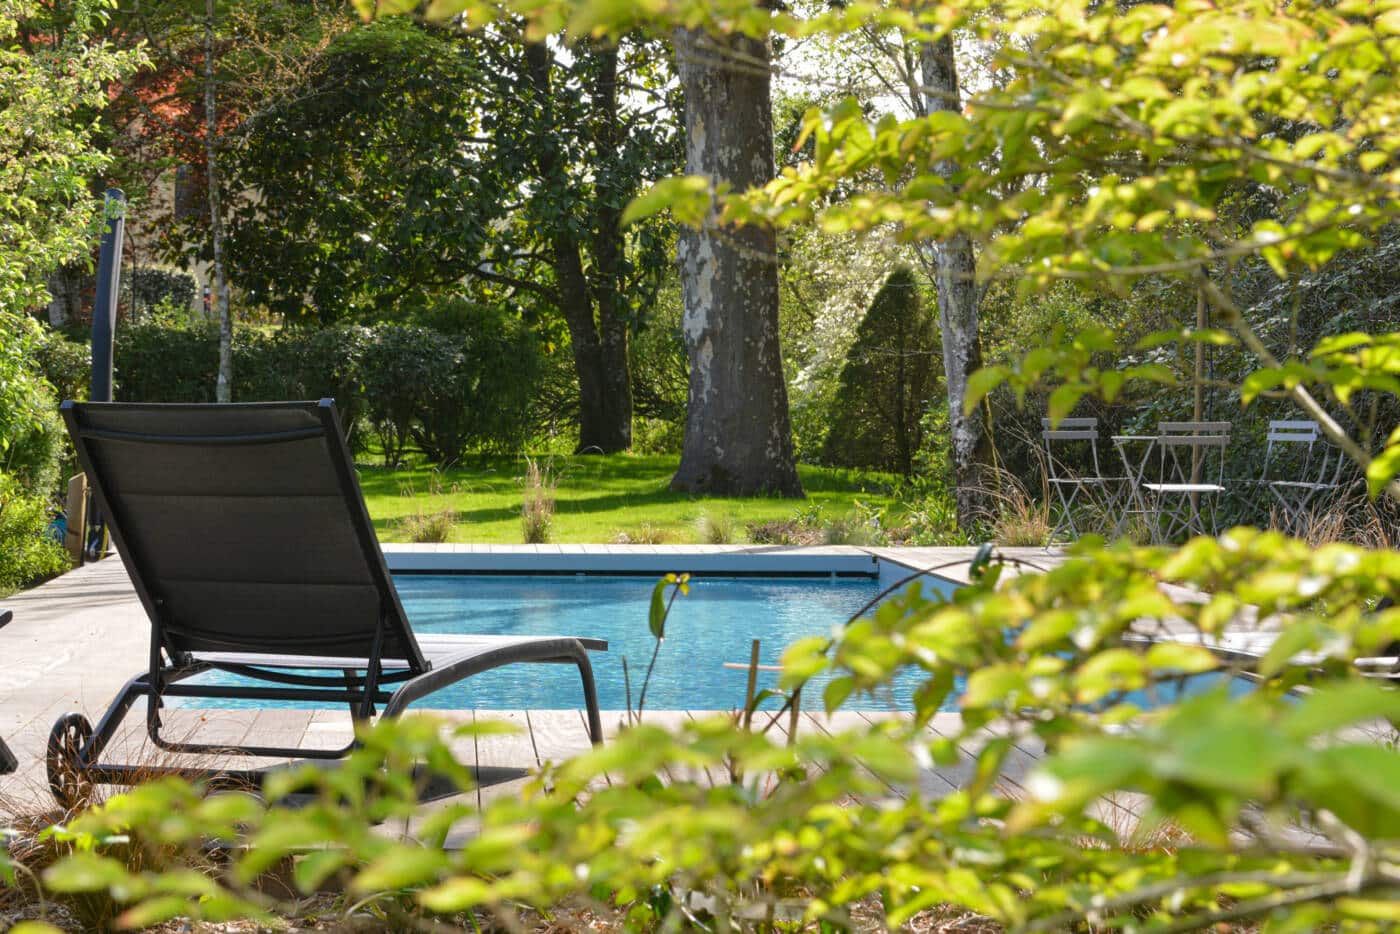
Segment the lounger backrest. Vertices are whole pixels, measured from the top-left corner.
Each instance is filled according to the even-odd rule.
[[[289,655],[370,657],[378,647],[380,657],[404,659],[418,669],[424,662],[391,582],[361,495],[332,400],[314,402],[217,405],[180,404],[64,403],[63,411],[81,463],[118,550],[165,647],[172,652],[227,651]]]

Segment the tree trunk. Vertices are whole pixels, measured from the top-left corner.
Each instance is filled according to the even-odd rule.
[[[683,330],[690,368],[686,429],[681,464],[671,483],[671,490],[730,495],[776,494],[801,498],[803,491],[796,471],[778,329],[779,286],[775,234],[767,227],[720,227],[712,214],[702,229],[682,228],[678,248],[683,300]],[[675,36],[678,70],[685,99],[687,171],[742,190],[768,182],[774,174],[772,123],[768,43],[737,36],[718,38],[702,32],[679,30]]]
[[[623,133],[619,123],[617,84],[618,55],[615,47],[595,47],[590,52],[599,63],[591,97],[595,120],[595,149],[600,169],[597,179],[596,221],[593,233],[593,270],[592,293],[596,311],[599,358],[600,405],[593,445],[605,451],[618,451],[630,448],[633,407],[629,353],[629,315],[623,288],[625,257],[621,213],[636,180],[625,178],[613,162],[623,143]],[[581,425],[580,447],[584,436]]]
[[[82,287],[85,274],[81,268],[74,264],[66,264],[56,268],[49,278],[48,287],[51,298],[47,311],[50,324],[55,328],[62,328],[81,318],[82,306]]]
[[[981,411],[964,414],[969,376],[981,366],[978,332],[978,291],[975,280],[976,266],[971,242],[961,234],[945,241],[933,243],[930,248],[936,286],[949,412],[953,474],[959,525],[967,529],[975,520],[980,510],[981,465],[987,461],[987,435]],[[960,110],[960,88],[951,34],[934,43],[920,46],[920,63],[927,111]],[[959,167],[947,161],[935,167],[944,178],[950,178]]]
[[[611,207],[600,180],[598,222],[593,233],[593,282],[585,270],[581,243],[563,218],[550,246],[560,311],[570,332],[573,361],[579,388],[579,438],[576,453],[605,454],[627,450],[631,444],[632,402],[626,317],[619,285],[622,268],[620,207]],[[576,53],[598,55],[600,66],[590,99],[598,125],[598,155],[604,159],[614,152],[617,131],[616,50],[579,48]],[[525,50],[528,73],[546,116],[552,109],[551,53],[546,44],[530,43]],[[554,145],[542,146],[538,167],[542,176],[564,184],[562,157]]]
[[[205,152],[207,168],[207,182],[213,256],[211,274],[214,300],[219,318],[219,356],[216,389],[216,402],[225,403],[232,401],[232,323],[223,252],[223,227],[220,201],[216,146],[217,126],[215,73],[214,68],[214,39],[215,13],[214,0],[205,0],[204,58],[205,96]]]

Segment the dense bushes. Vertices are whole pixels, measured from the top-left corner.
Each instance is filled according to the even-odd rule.
[[[362,450],[371,431],[389,463],[399,463],[412,444],[438,463],[454,462],[470,451],[497,451],[517,448],[530,430],[532,397],[542,371],[541,351],[534,336],[519,321],[468,305],[434,317],[440,328],[400,324],[283,330],[272,333],[245,331],[235,336],[234,397],[241,402],[335,397],[352,443]],[[117,397],[129,401],[213,401],[218,337],[210,327],[182,328],[137,323],[119,330],[116,345]]]
[[[141,267],[132,270],[125,279],[132,317],[138,319],[146,313],[163,308],[186,311],[192,306],[197,290],[197,282],[194,276],[187,272],[157,267]]]
[[[35,361],[46,340],[37,326],[28,319],[0,312],[0,595],[63,569],[63,552],[45,537],[49,499],[57,489],[66,439],[58,416],[56,395]]]
[[[66,555],[61,546],[46,533],[50,523],[47,498],[30,492],[13,476],[0,471],[0,596],[9,593],[42,578],[62,572],[67,566]]]
[[[45,337],[32,320],[0,312],[0,471],[12,474],[31,495],[46,497],[56,488],[64,441],[62,426],[58,419],[56,394],[34,362]]]

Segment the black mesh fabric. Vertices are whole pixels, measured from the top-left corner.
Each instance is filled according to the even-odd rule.
[[[369,656],[382,606],[392,623],[381,649],[384,656],[415,657],[411,634],[383,563],[330,402],[221,405],[74,404],[66,407],[92,481],[109,503],[108,525],[150,612],[164,624],[169,647],[185,651],[236,651],[320,656]],[[277,438],[310,430],[313,435]]]

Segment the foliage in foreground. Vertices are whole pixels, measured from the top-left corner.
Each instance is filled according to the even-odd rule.
[[[1092,549],[1048,572],[1014,575],[996,568],[946,602],[910,587],[834,637],[795,644],[784,658],[787,688],[826,668],[837,674],[822,699],[830,710],[857,692],[887,693],[894,677],[913,679],[915,716],[834,735],[806,734],[790,745],[724,717],[681,724],[673,733],[642,720],[599,749],[545,768],[523,796],[498,798],[481,813],[463,801],[420,809],[412,762],[467,789],[472,779],[428,719],[377,725],[343,768],[305,767],[276,776],[267,787],[268,808],[240,793],[209,794],[175,779],[144,786],[45,833],[69,853],[41,874],[49,898],[100,893],[127,907],[121,923],[134,928],[179,915],[214,920],[296,913],[254,883],[286,862],[303,893],[334,882],[347,886],[347,903],[403,927],[473,911],[493,918],[584,898],[626,913],[632,927],[770,928],[774,918],[799,918],[830,930],[849,926],[848,905],[876,896],[893,928],[928,907],[952,903],[1021,930],[1059,930],[1079,923],[1135,931],[1191,930],[1219,921],[1265,918],[1275,930],[1309,930],[1330,922],[1365,931],[1399,918],[1400,750],[1376,737],[1400,717],[1400,696],[1357,673],[1352,659],[1376,654],[1400,635],[1400,609],[1372,610],[1375,600],[1400,594],[1400,554],[1336,545],[1314,550],[1275,534],[1241,529],[1177,549]],[[1257,666],[1261,680],[1243,697],[1189,677],[1225,673],[1217,655],[1202,646],[1249,604],[1282,620],[1282,636]],[[918,781],[921,770],[958,759],[960,750],[980,750],[965,785],[943,795]],[[1000,776],[1020,744],[1044,742],[1048,755],[1018,787]],[[954,695],[962,732],[942,739],[923,727]],[[413,817],[418,843],[377,832],[370,825]],[[470,737],[506,727],[480,722],[455,731]],[[440,846],[454,831],[468,831],[459,850]],[[1125,802],[1144,817],[1137,827],[1125,816]],[[24,874],[6,870],[9,885],[26,885]],[[291,807],[293,792],[311,795],[309,803]]]

